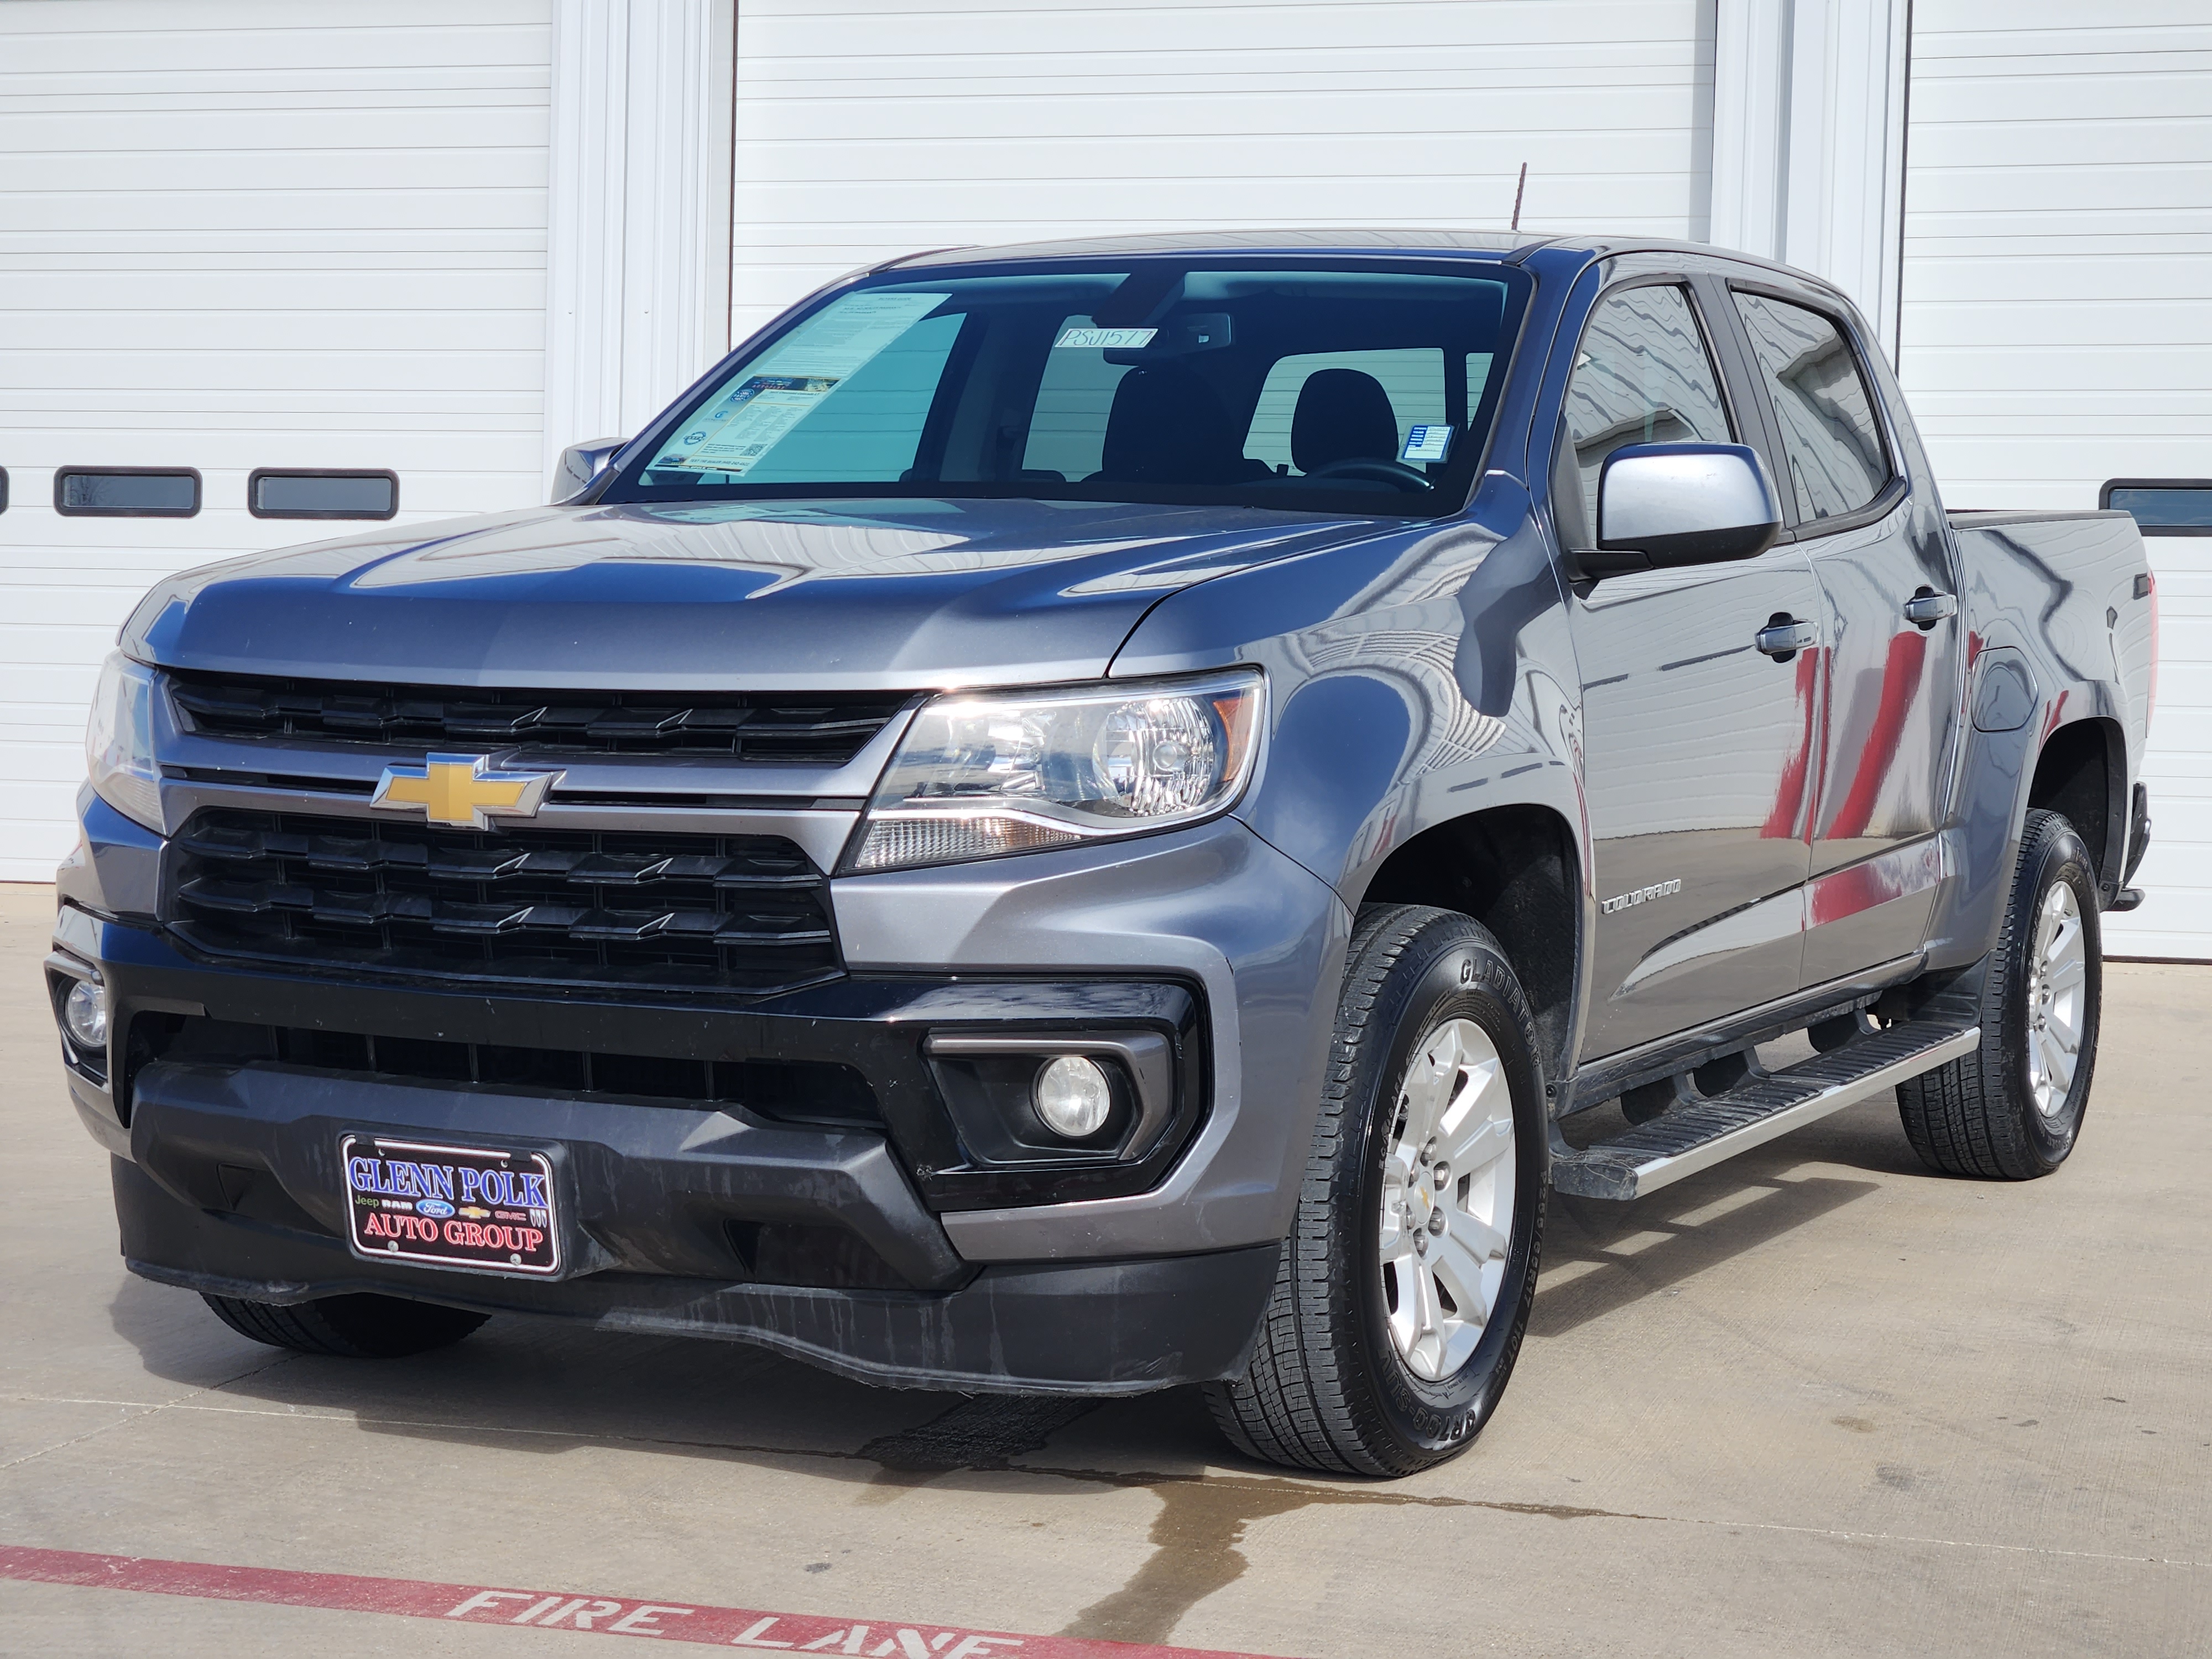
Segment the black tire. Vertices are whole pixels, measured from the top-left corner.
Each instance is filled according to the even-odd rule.
[[[2094,869],[2087,848],[2067,818],[2040,810],[2029,812],[2002,931],[1984,971],[1979,1018],[1982,1039],[1976,1051],[1898,1086],[1903,1126],[1916,1152],[1932,1170],[1955,1176],[2021,1180],[2048,1176],[2062,1164],[2075,1146],[2090,1093],[2100,1022],[2101,947]],[[2086,962],[2080,1049],[2070,1085],[2051,1111],[2039,1109],[2030,1078],[2032,953],[2039,915],[2048,895],[2061,883],[2071,889],[2082,928]]]
[[[1328,1075],[1292,1231],[1284,1247],[1277,1284],[1244,1374],[1205,1390],[1218,1425],[1245,1455],[1285,1467],[1385,1477],[1408,1474],[1463,1451],[1493,1413],[1510,1376],[1534,1299],[1548,1174],[1545,1112],[1534,1021],[1516,976],[1492,935],[1467,915],[1422,906],[1366,906],[1355,927]],[[1401,1088],[1419,1047],[1448,1019],[1471,1019],[1495,1045],[1512,1102],[1515,1183],[1511,1230],[1492,1315],[1464,1364],[1435,1382],[1414,1375],[1391,1341],[1377,1230],[1383,1200],[1382,1161],[1399,1115]]]
[[[284,1306],[204,1293],[205,1304],[232,1329],[256,1341],[299,1352],[355,1358],[400,1358],[420,1353],[459,1342],[487,1321],[485,1314],[372,1293],[356,1293]]]

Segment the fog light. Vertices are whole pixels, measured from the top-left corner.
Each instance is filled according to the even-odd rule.
[[[71,987],[64,1003],[64,1022],[72,1040],[88,1049],[104,1048],[107,1034],[107,1009],[103,988],[89,981],[79,981]]]
[[[1037,1073],[1032,1093],[1038,1116],[1053,1133],[1071,1139],[1089,1138],[1103,1127],[1113,1107],[1112,1089],[1104,1071],[1094,1061],[1083,1056],[1064,1055],[1051,1060]]]

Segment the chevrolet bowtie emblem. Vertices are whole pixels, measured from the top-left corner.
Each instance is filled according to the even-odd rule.
[[[488,830],[494,817],[534,817],[550,787],[564,775],[562,771],[526,772],[492,769],[487,757],[432,754],[420,765],[392,765],[385,769],[369,805],[389,810],[422,809],[431,822]]]

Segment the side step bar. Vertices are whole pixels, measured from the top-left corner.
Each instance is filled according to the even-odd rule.
[[[1680,1105],[1608,1142],[1583,1151],[1555,1152],[1552,1167],[1554,1189],[1583,1197],[1626,1201],[1662,1188],[1972,1051],[1980,1040],[1980,1028],[1912,1021],[1868,1033],[1836,1049],[1741,1085],[1728,1092]]]

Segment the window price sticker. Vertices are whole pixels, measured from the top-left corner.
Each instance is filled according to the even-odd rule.
[[[800,327],[762,362],[763,370],[719,394],[672,441],[653,465],[741,477],[766,456],[786,434],[850,377],[950,296],[940,292],[875,294],[862,292],[841,300]]]
[[[1442,462],[1447,456],[1455,428],[1447,423],[1412,425],[1400,459],[1405,464]]]

